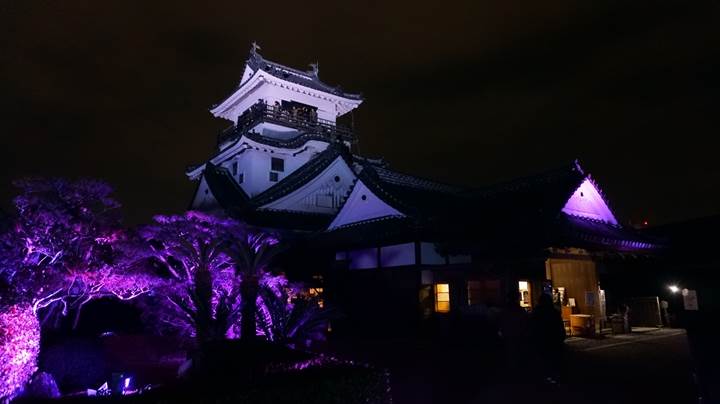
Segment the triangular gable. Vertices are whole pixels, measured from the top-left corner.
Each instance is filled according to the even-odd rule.
[[[586,178],[566,203],[562,210],[565,214],[599,220],[616,225],[618,224],[617,220],[599,191],[593,182],[588,178]]]
[[[239,86],[241,86],[250,79],[255,72],[255,70],[250,67],[249,64],[246,63],[244,71]]]
[[[219,204],[218,202],[212,193],[208,185],[204,175],[201,178],[194,197],[191,204],[190,209],[193,210],[206,211],[213,210],[219,208]]]
[[[361,180],[358,180],[350,195],[338,214],[328,228],[330,230],[346,225],[358,222],[385,217],[404,217],[405,215],[389,205],[372,192]]]
[[[335,214],[341,207],[345,196],[349,193],[356,178],[354,173],[347,165],[341,156],[337,156],[335,160],[313,178],[305,184],[287,195],[261,206],[260,209],[292,211],[315,213]]]
[[[205,170],[203,174],[203,179],[207,181],[207,185],[211,194],[217,201],[220,206],[225,209],[236,209],[246,207],[249,197],[236,181],[230,173],[228,169],[213,164],[209,162],[205,166]]]

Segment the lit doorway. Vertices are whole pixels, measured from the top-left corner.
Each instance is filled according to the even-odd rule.
[[[521,307],[528,309],[532,307],[532,301],[531,286],[529,281],[525,280],[518,281],[518,286],[520,297],[519,303]]]

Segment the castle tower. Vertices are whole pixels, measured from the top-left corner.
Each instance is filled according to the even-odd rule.
[[[189,169],[186,173],[190,179],[200,181],[191,205],[191,209],[244,211],[271,210],[331,215],[336,213],[354,182],[354,174],[340,156],[356,141],[352,130],[337,123],[337,118],[357,108],[362,102],[360,95],[347,93],[320,81],[317,63],[308,71],[302,71],[267,60],[258,53],[259,46],[253,44],[239,85],[232,94],[211,109],[212,115],[231,121],[231,126],[219,134],[217,153],[206,163]],[[312,188],[297,192],[300,185]]]

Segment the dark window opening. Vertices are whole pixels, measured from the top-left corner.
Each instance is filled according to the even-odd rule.
[[[276,172],[270,172],[269,175],[269,180],[272,182],[278,182],[279,178],[279,174]]]
[[[280,158],[272,157],[271,160],[271,170],[279,172],[284,172],[284,160]]]
[[[335,176],[334,179],[335,182],[340,182],[340,178],[339,176]]]
[[[238,181],[237,179],[238,184],[242,184],[244,181],[244,173],[240,173],[238,177]]]
[[[238,164],[237,162],[233,162],[232,165],[232,175],[235,176],[237,175],[238,168]]]

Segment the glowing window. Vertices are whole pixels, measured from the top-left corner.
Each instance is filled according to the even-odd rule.
[[[439,283],[435,285],[435,312],[442,313],[446,313],[450,311],[450,299],[449,284],[445,283]]]
[[[528,308],[532,306],[531,291],[530,283],[527,281],[519,281],[518,286],[520,294],[520,303],[519,301],[521,307]]]

